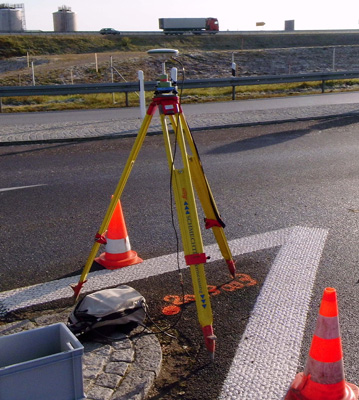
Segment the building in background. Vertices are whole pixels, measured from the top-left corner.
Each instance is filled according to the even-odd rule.
[[[293,20],[286,20],[285,23],[285,31],[294,31],[295,29],[295,21]]]
[[[57,32],[72,32],[77,31],[77,22],[76,13],[72,12],[70,7],[64,5],[60,7],[58,7],[58,11],[53,13],[54,31]]]
[[[26,29],[25,26],[25,21],[24,4],[14,4],[2,3],[0,6],[0,32],[9,32],[7,33],[16,32],[22,32]]]

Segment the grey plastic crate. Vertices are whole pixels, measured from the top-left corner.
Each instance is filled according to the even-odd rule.
[[[82,365],[83,346],[67,327],[62,323],[55,324],[10,335],[0,337],[0,400],[77,400],[84,399]]]

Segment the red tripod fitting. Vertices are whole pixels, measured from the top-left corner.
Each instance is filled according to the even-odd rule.
[[[166,96],[154,97],[147,111],[148,116],[149,115],[154,115],[158,106],[160,114],[167,115],[172,115],[180,113],[182,113],[182,109],[179,100],[178,96],[174,96],[170,95],[172,96]]]

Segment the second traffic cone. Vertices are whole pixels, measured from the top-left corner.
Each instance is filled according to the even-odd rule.
[[[116,269],[140,263],[144,260],[138,257],[136,252],[131,249],[130,243],[124,218],[120,201],[118,201],[107,230],[106,235],[106,243],[105,252],[95,259],[96,262],[108,269]]]
[[[334,288],[325,288],[323,296],[315,331],[313,337],[309,354],[304,372],[297,374],[284,400],[356,400],[359,396],[359,389],[354,385],[345,381],[344,373],[343,358],[338,315],[338,311],[336,291]]]

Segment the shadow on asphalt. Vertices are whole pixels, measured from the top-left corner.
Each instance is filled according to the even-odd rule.
[[[334,128],[342,127],[358,123],[359,121],[358,116],[350,116],[347,115],[335,117],[327,118],[318,122],[313,123],[309,128],[301,129],[288,129],[284,130],[243,139],[220,146],[208,152],[207,154],[220,154],[233,153],[253,150],[265,147],[279,144],[294,140],[305,135],[309,134],[314,131],[322,131]]]
[[[57,279],[62,279],[77,276],[77,277],[82,274],[83,271],[85,266],[84,266],[81,268],[76,270],[58,277]],[[102,266],[95,261],[94,261],[91,267],[89,272],[93,272],[103,270],[107,269],[106,268]]]
[[[29,144],[31,147],[31,144],[27,143],[19,146],[26,146],[26,150],[13,151],[1,154],[0,153],[0,157],[14,156],[15,155],[30,153],[39,152],[50,149],[53,149],[66,146],[72,146],[79,143],[80,142],[76,142],[72,141],[74,142],[68,142],[59,144],[47,145],[42,147],[38,147],[40,146],[34,144],[35,147],[36,145],[36,148],[28,148]],[[17,145],[17,149],[19,147],[18,143]]]

